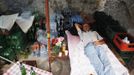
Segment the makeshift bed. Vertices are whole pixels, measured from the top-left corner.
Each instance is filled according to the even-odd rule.
[[[88,44],[84,49],[84,47],[78,36],[76,36],[72,35],[69,31],[66,31],[67,38],[68,44],[69,55],[70,61],[71,71],[70,75],[91,75],[89,74],[96,75],[129,75],[128,71],[119,61],[108,47],[106,44],[101,45],[97,46],[93,46],[92,44]],[[98,61],[93,60],[97,58],[93,57],[95,56],[94,52],[95,50],[97,54],[98,53],[100,61],[99,62],[101,62],[101,64],[96,64],[96,61],[97,63]],[[100,68],[102,63],[102,66],[104,66],[103,72],[101,69],[100,70],[99,72],[95,70]],[[95,64],[97,65],[95,67],[94,64]]]
[[[66,31],[68,42],[69,55],[70,61],[71,71],[70,75],[88,75],[92,74],[93,75],[97,75],[95,71],[95,70],[91,64],[89,60],[84,53],[84,50],[82,48],[84,47],[78,47],[81,46],[82,43],[79,43],[79,38],[75,36],[73,36],[67,31]]]

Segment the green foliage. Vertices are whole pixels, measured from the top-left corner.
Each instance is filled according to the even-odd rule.
[[[27,43],[26,36],[20,29],[17,28],[19,27],[13,27],[10,33],[10,34],[5,36],[5,35],[0,36],[0,41],[1,39],[0,44],[3,48],[0,49],[0,55],[8,59],[12,60],[16,59],[17,54],[21,52],[20,51],[24,49],[25,48],[27,44],[25,43]]]
[[[35,36],[36,36],[37,29],[41,27],[39,26],[43,26],[41,28],[45,30],[45,23],[44,25],[43,21],[45,18],[39,15],[38,12],[36,12],[32,14],[35,15],[35,20],[32,26],[29,30],[27,34],[24,34],[18,25],[15,24],[11,30],[9,35],[0,35],[0,46],[4,47],[2,48],[0,48],[0,55],[11,60],[14,60],[15,58],[15,54],[20,54],[21,51],[24,50],[27,45],[28,42],[35,42],[36,40]],[[42,23],[41,21],[42,19]]]
[[[2,56],[10,60],[14,60],[15,58],[15,52],[10,48],[5,48],[7,49],[3,49],[0,53],[0,56]]]

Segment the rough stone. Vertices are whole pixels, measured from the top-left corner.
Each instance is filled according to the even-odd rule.
[[[131,14],[129,9],[130,8],[128,8],[131,3],[132,3],[134,3],[133,1],[124,0],[120,1],[122,0],[107,0],[105,7],[104,13],[105,12],[109,15],[110,15],[116,20],[118,20],[122,27],[126,28],[129,34],[130,32],[131,35],[134,35],[133,32],[134,34],[134,31],[131,30],[134,29],[133,23],[134,25],[132,18],[133,18],[132,13],[131,11]],[[129,1],[132,2],[130,3],[129,4]]]
[[[93,13],[96,11],[103,11],[109,15],[110,15],[116,20],[118,20],[121,25],[122,26],[128,30],[128,32],[132,34],[133,36],[134,34],[132,33],[134,33],[132,29],[134,28],[134,0],[49,0],[50,6],[50,13],[55,11],[56,10],[62,10],[67,7],[71,8],[78,11],[83,11],[83,12],[92,14]],[[14,13],[17,12],[30,11],[34,12],[32,11],[37,11],[41,14],[44,14],[45,8],[44,9],[45,5],[45,0],[0,0],[0,13],[6,14],[4,13],[10,12]]]
[[[4,0],[0,0],[0,13],[6,12],[8,8],[8,7],[5,2]]]

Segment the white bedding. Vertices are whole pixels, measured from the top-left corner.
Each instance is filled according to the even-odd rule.
[[[96,67],[93,67],[93,64],[90,63],[93,62],[89,59],[88,58],[84,53],[84,47],[82,41],[81,43],[78,36],[74,36],[69,33],[71,32],[66,31],[68,42],[69,55],[71,68],[71,74],[69,75],[88,75],[90,74],[97,75],[96,71],[95,70]],[[119,61],[108,47],[106,44],[105,44],[98,46],[96,50],[99,50],[97,51],[99,54],[100,59],[105,67],[104,73],[101,75],[105,74],[103,75],[129,75],[128,71]],[[91,53],[91,51],[87,51],[90,53]],[[98,66],[100,66],[99,64]]]
[[[89,60],[84,53],[84,47],[82,42],[79,42],[79,38],[75,36],[73,36],[68,32],[66,30],[66,34],[69,36],[67,36],[68,40],[69,54],[71,69],[71,71],[70,75],[88,75],[92,74],[93,75],[97,75],[95,70],[92,65],[91,65]]]
[[[126,67],[124,67],[116,57],[108,47],[106,44],[102,44],[104,45],[101,45],[98,47],[102,49],[99,49],[99,53],[102,55],[100,55],[101,57],[103,62],[106,60],[110,62],[106,62],[104,63],[106,67],[105,72],[105,74],[109,75],[113,75],[109,73],[111,72],[108,72],[109,71],[113,70],[111,71],[113,71],[115,75],[129,75],[129,73]],[[109,65],[106,64],[109,63]],[[105,60],[104,58],[105,56]],[[110,68],[111,66],[111,70]],[[107,58],[106,59],[106,57],[107,57]],[[110,67],[109,68],[109,66],[110,66]],[[107,72],[106,72],[106,71],[107,71]]]

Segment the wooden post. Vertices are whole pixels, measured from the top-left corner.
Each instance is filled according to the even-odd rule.
[[[48,51],[49,63],[49,69],[51,73],[51,52],[50,39],[50,25],[49,12],[49,0],[45,0],[45,13],[46,19],[46,23],[47,37],[48,41],[47,46]]]

